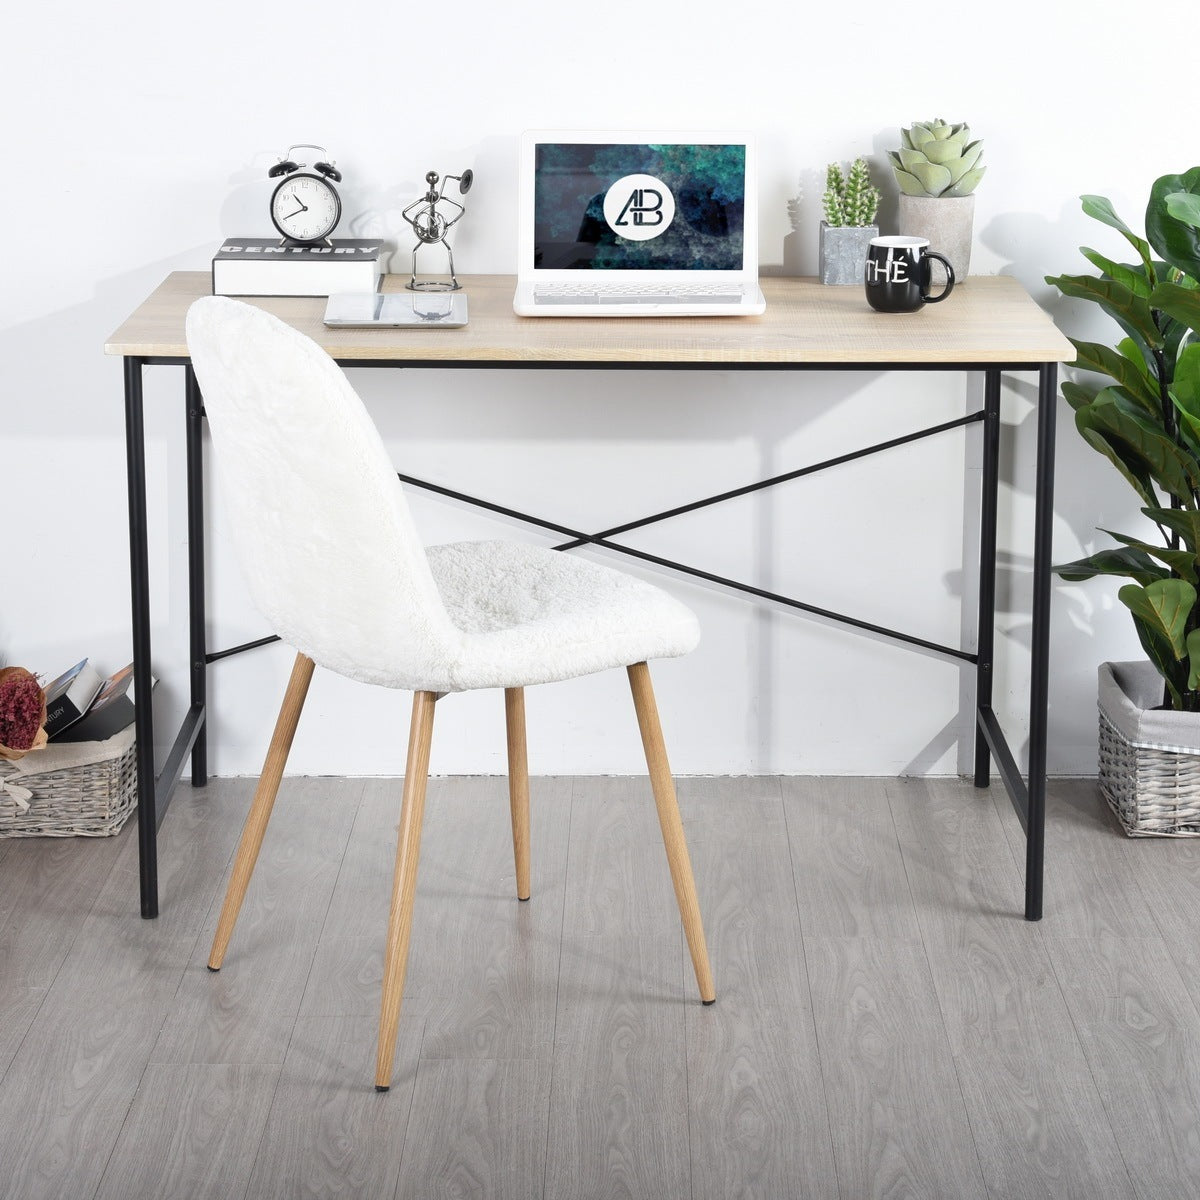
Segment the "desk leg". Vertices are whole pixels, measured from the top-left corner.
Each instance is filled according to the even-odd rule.
[[[985,374],[985,388],[982,477],[980,511],[976,713],[974,784],[978,788],[987,788],[990,778],[990,753],[978,714],[993,707],[997,522],[1000,426],[1000,399],[1001,377],[999,369],[988,369]]]
[[[189,587],[189,633],[191,689],[191,708],[204,714],[194,741],[191,756],[191,785],[202,788],[207,783],[206,686],[207,655],[206,636],[203,461],[203,400],[190,362],[185,373],[187,487]]]
[[[151,697],[151,647],[147,536],[142,370],[143,359],[126,356],[124,367],[133,655],[134,669],[136,750],[138,781],[138,823],[141,911],[143,918],[158,917],[157,852],[157,821],[155,787],[154,742]]]
[[[1042,364],[1039,377],[1037,465],[1036,469],[1034,562],[1033,581],[1027,843],[1026,852],[1026,920],[1039,920],[1042,916],[1048,698],[1049,636],[1051,608],[1051,556],[1057,389],[1057,366],[1053,363]]]

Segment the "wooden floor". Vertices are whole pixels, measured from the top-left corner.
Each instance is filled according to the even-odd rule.
[[[714,1007],[699,1004],[645,779],[534,779],[533,900],[516,902],[503,779],[435,779],[430,791],[409,974],[391,1093],[372,1090],[379,981],[399,792],[396,780],[288,779],[223,971],[204,969],[219,898],[252,783],[237,779],[179,791],[162,829],[162,917],[138,919],[134,827],[113,840],[0,841],[0,1196],[20,1200],[378,1197],[647,1198],[1079,1198],[1200,1196],[1200,844],[1126,838],[1116,830],[1090,781],[1051,783],[1045,921],[1021,920],[1023,837],[1005,798],[954,780],[710,779],[681,781],[680,794],[719,993]]]

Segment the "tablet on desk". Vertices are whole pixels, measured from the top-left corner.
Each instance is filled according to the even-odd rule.
[[[468,318],[467,296],[460,292],[405,292],[390,294],[370,292],[330,294],[324,316],[324,325],[334,327],[389,327],[430,326],[455,328],[465,326]]]

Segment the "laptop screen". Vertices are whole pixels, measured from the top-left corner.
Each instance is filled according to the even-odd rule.
[[[746,144],[701,144],[545,142],[533,146],[533,267],[538,270],[573,271],[741,271],[744,265],[746,209]]]

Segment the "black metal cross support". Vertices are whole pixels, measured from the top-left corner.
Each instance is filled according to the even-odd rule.
[[[616,536],[751,494],[945,432],[983,421],[984,412],[978,412],[817,462],[801,468],[652,514],[596,533],[586,533],[434,483],[401,473],[397,477],[404,483],[565,536],[571,539],[552,547],[561,552],[587,545],[600,547],[761,599],[913,646],[974,664],[978,661],[976,654],[958,647],[951,647],[860,619],[624,545],[611,539]],[[998,418],[999,377],[997,373],[996,396]]]

